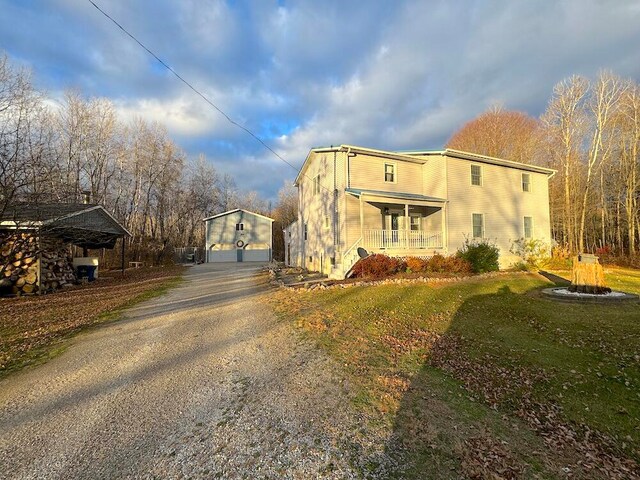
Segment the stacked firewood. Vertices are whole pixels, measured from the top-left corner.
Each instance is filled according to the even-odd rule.
[[[76,282],[76,277],[72,262],[73,258],[67,245],[60,242],[51,242],[45,241],[41,253],[41,279],[42,289],[44,292],[58,289],[58,288],[71,285]]]
[[[0,289],[15,294],[29,294],[50,291],[74,283],[76,279],[69,250],[65,244],[56,240],[39,241],[36,236],[25,233],[21,233],[3,237],[0,249]]]

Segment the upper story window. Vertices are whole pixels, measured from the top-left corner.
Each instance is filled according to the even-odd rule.
[[[529,239],[533,237],[533,218],[529,216],[525,216],[524,219],[524,238]]]
[[[530,174],[528,173],[522,173],[522,190],[525,192],[530,192],[531,190],[531,181]]]
[[[482,184],[482,167],[479,165],[474,165],[472,164],[470,168],[471,168],[471,183],[472,185],[481,186]]]
[[[237,223],[236,226],[236,231],[243,231],[244,229],[244,224],[242,223]]]
[[[391,163],[385,162],[384,165],[384,181],[387,182],[392,183],[396,183],[396,165],[395,163]]]
[[[485,226],[484,225],[484,214],[476,213],[472,213],[472,224],[473,238],[484,238],[485,235],[484,230]]]
[[[313,193],[315,194],[319,194],[320,192],[320,176],[319,174],[314,177],[313,178]]]

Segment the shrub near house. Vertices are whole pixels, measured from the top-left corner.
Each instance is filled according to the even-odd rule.
[[[374,254],[359,261],[355,266],[353,270],[354,277],[362,278],[379,279],[405,273],[429,273],[457,275],[469,274],[473,272],[472,264],[466,260],[454,255],[447,257],[437,254],[427,259],[416,257],[408,257],[403,260],[398,258],[380,254]]]
[[[355,277],[364,278],[379,279],[391,276],[406,271],[406,263],[400,259],[395,257],[390,257],[383,254],[373,254],[359,261],[353,268],[353,273]]]
[[[407,272],[422,273],[463,274],[468,274],[473,272],[472,265],[466,260],[454,255],[446,257],[437,253],[428,259],[424,259],[417,257],[408,257],[406,260],[407,268]]]
[[[479,241],[466,239],[464,245],[456,254],[460,258],[465,260],[470,263],[474,273],[483,273],[499,270],[499,248],[494,244],[485,240]]]

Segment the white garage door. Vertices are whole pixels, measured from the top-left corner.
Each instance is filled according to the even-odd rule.
[[[213,250],[209,251],[208,262],[236,262],[240,261],[245,262],[269,262],[269,249],[256,249],[254,250],[242,250],[240,256],[238,250]]]
[[[212,250],[208,252],[208,262],[237,262],[237,257],[236,250]]]
[[[269,249],[257,249],[255,250],[243,250],[243,256],[242,260],[246,262],[256,261],[265,262],[269,261]]]

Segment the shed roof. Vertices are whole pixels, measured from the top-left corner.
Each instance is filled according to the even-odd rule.
[[[211,220],[241,211],[255,216],[263,218],[272,222],[276,221],[275,220],[269,217],[253,212],[243,209],[234,209],[229,211],[228,211],[211,216],[203,219],[204,222]]]
[[[125,228],[106,210],[101,205],[91,204],[65,203],[33,204],[22,203],[9,206],[0,217],[0,229],[13,229],[36,230],[45,235],[55,237],[82,247],[91,248],[113,248],[117,239],[132,234]]]

